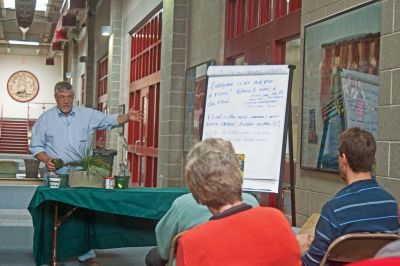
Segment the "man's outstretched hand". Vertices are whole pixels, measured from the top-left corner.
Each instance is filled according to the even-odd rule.
[[[133,108],[132,108],[127,112],[129,113],[124,114],[120,114],[117,119],[119,124],[121,125],[126,123],[130,121],[138,122],[143,120],[143,115],[141,111],[133,110]]]
[[[143,120],[143,115],[141,111],[132,110],[134,109],[132,107],[127,114],[128,116],[128,120],[130,121],[134,121],[138,122],[142,120]]]

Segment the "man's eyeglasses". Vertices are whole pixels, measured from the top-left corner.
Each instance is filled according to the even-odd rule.
[[[57,96],[57,99],[61,101],[66,101],[64,100],[70,101],[74,99],[74,96]]]

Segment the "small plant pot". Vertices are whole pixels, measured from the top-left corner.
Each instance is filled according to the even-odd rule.
[[[58,176],[61,178],[60,184],[60,187],[66,187],[68,186],[69,176],[68,174],[63,174],[61,175]]]
[[[61,181],[61,177],[49,177],[49,187],[52,188],[59,188],[60,186]]]
[[[38,174],[39,166],[40,161],[39,161],[35,159],[24,159],[25,167],[25,171],[27,179],[28,178],[38,178]]]
[[[43,180],[43,184],[46,186],[50,186],[50,178],[56,177],[60,178],[60,187],[68,187],[69,178],[68,174],[63,174],[51,176],[48,174],[44,174]]]
[[[128,176],[114,176],[115,182],[115,186],[113,186],[117,189],[124,189],[128,188],[129,182],[130,177]]]

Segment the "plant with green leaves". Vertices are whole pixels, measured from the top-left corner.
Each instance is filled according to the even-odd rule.
[[[56,169],[57,170],[63,167],[64,165],[64,163],[62,159],[58,158],[54,159],[52,161]]]
[[[83,169],[82,170],[102,179],[107,176],[111,175],[112,168],[110,164],[105,160],[99,156],[93,155],[93,151],[91,146],[81,146],[80,148],[80,152],[77,151],[72,149],[71,151],[76,157],[80,158],[79,162]]]

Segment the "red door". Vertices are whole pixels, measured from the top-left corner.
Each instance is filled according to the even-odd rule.
[[[142,122],[130,122],[128,128],[128,158],[130,162],[132,177],[132,183],[139,186],[156,187],[157,178],[158,128],[159,106],[160,81],[161,43],[162,19],[162,10],[157,10],[154,15],[132,34],[131,53],[130,86],[130,107],[142,111],[144,118]]]
[[[137,128],[133,135],[133,139],[128,139],[128,143],[131,143],[128,148],[128,154],[131,164],[132,180],[134,184],[139,186],[154,187],[157,185],[157,174],[158,140],[159,92],[159,83],[157,83],[137,90],[131,93],[131,101],[135,110],[141,110],[143,114],[143,121],[139,123]]]

